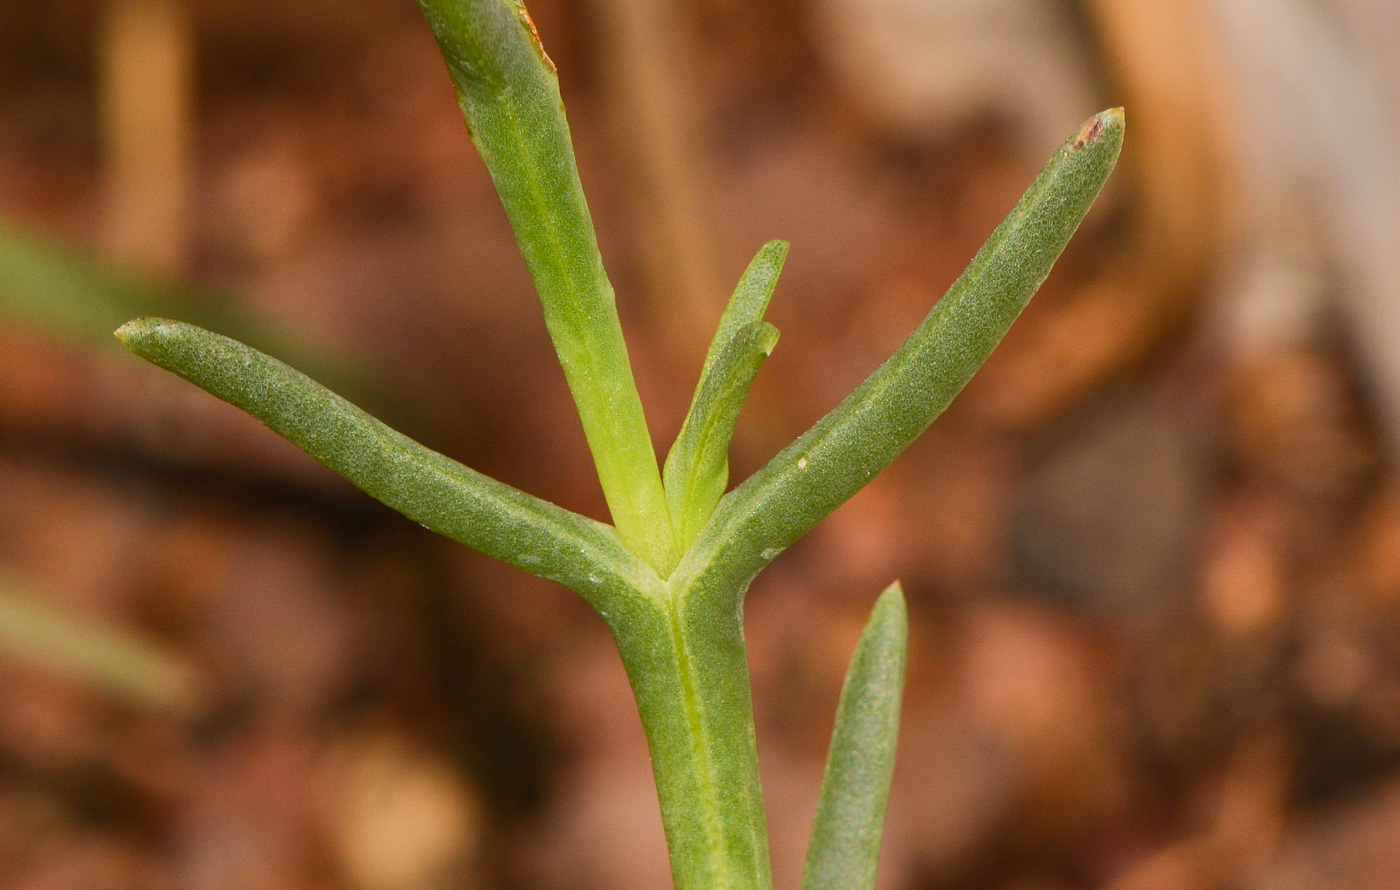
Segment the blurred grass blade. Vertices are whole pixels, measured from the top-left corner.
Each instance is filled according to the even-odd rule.
[[[897,581],[881,595],[863,632],[844,683],[801,886],[803,890],[871,890],[874,886],[883,825],[895,758],[907,654],[907,611],[902,591]]]
[[[292,368],[241,343],[188,324],[160,319],[138,319],[123,326],[116,334],[134,353],[184,378],[250,414],[367,493],[425,527],[537,575],[557,581],[604,609],[624,591],[653,589],[656,576],[623,548],[611,528],[476,472],[400,434]]]
[[[389,399],[365,371],[340,358],[297,345],[264,326],[220,307],[233,301],[219,294],[198,294],[139,275],[117,269],[73,249],[0,222],[0,317],[88,348],[110,348],[113,329],[137,316],[178,315],[274,349],[329,383],[398,416],[406,413],[402,399]]]
[[[740,410],[761,364],[777,343],[778,329],[761,321],[789,250],[786,241],[773,241],[763,247],[744,273],[724,312],[704,363],[691,407],[666,461],[663,478],[677,549],[682,554],[694,540],[728,486],[728,450]]]
[[[199,673],[182,658],[139,636],[79,615],[22,591],[8,579],[0,575],[0,657],[17,658],[90,685],[108,693],[181,716],[194,716],[204,700],[204,683]]]
[[[990,354],[1049,273],[1113,168],[1121,147],[1124,124],[1121,108],[1097,114],[1061,147],[955,283],[898,350],[836,408],[723,499],[680,570],[688,575],[722,566],[729,585],[743,585],[769,561],[853,495],[895,459],[943,411]]]
[[[183,302],[171,288],[149,283],[131,275],[123,275],[57,245],[5,225],[0,225],[0,313],[46,331],[86,343],[108,345],[112,329],[133,317],[175,309]]]
[[[624,543],[664,575],[674,566],[676,556],[659,469],[626,351],[611,285],[605,272],[578,173],[556,74],[521,0],[419,0],[446,61],[468,129],[490,173],[520,245],[543,307],[546,323],[579,413],[610,511]]]

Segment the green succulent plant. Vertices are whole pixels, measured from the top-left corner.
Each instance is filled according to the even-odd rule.
[[[728,492],[727,451],[741,404],[779,332],[762,319],[789,247],[778,240],[763,247],[738,284],[711,343],[688,415],[662,469],[654,453],[574,157],[556,73],[520,0],[420,0],[446,61],[471,136],[490,172],[529,268],[590,448],[613,523],[600,523],[496,481],[405,437],[295,370],[239,342],[184,323],[147,317],[127,323],[116,334],[130,350],[243,409],[371,495],[429,529],[580,593],[606,621],[622,654],[649,743],[675,885],[682,890],[769,888],[771,879],[742,622],[744,592],[759,571],[885,468],[939,415],[981,365],[1044,280],[1115,165],[1124,132],[1121,108],[1099,113],[1059,149],[965,271],[896,352],[833,410],[750,477]],[[880,596],[856,652],[842,695],[803,883],[809,888],[872,888],[895,750],[906,653],[907,618],[897,583]]]

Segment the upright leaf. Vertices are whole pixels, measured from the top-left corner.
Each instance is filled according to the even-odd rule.
[[[782,240],[773,240],[764,245],[756,254],[741,277],[719,322],[702,369],[697,391],[703,386],[722,350],[743,329],[763,319],[789,252],[789,243]]]
[[[769,302],[788,251],[787,242],[773,241],[762,248],[744,273],[722,317],[703,366],[689,412],[667,458],[663,478],[678,551],[683,553],[697,536],[723,494],[728,481],[728,450],[740,410],[761,364],[779,339],[777,329],[761,320]]]
[[[896,751],[907,651],[907,612],[900,584],[894,583],[881,595],[863,632],[844,683],[803,877],[802,890],[869,890],[873,887]]]
[[[668,512],[657,464],[617,316],[613,289],[606,275],[578,173],[555,70],[544,51],[523,3],[518,0],[419,0],[446,60],[468,128],[487,166],[520,245],[544,309],[545,319],[578,410],[613,519],[625,544],[664,575],[674,566],[675,556]]]

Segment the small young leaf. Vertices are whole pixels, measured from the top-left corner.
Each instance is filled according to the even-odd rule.
[[[874,887],[879,850],[896,749],[907,652],[907,612],[900,584],[894,583],[881,595],[863,632],[844,683],[803,877],[802,890],[869,890]]]
[[[832,411],[725,497],[673,576],[676,590],[693,585],[741,590],[763,566],[868,483],[918,437],[947,406],[987,358],[1047,276],[1113,168],[1121,147],[1124,124],[1122,109],[1111,109],[1093,117],[1058,151],[960,277],[898,350]]]
[[[580,180],[556,75],[521,0],[419,0],[445,58],[469,132],[487,166],[517,238],[544,309],[545,320],[578,411],[612,517],[625,544],[664,575],[675,565],[673,538],[657,460],[647,428],[617,314],[613,289],[606,275]]]
[[[729,342],[743,329],[763,319],[789,252],[789,243],[782,240],[773,240],[764,245],[756,254],[741,277],[720,320],[703,366],[697,392],[703,387],[719,355]]]
[[[679,552],[684,552],[695,539],[723,494],[728,482],[728,447],[746,395],[763,361],[771,352],[779,337],[778,329],[765,322],[756,322],[737,332],[721,351],[696,393],[690,411],[667,460],[663,477]]]
[[[617,597],[660,588],[657,576],[622,547],[612,529],[474,471],[407,438],[285,364],[236,341],[182,322],[145,318],[129,322],[116,332],[119,339],[136,354],[182,377],[253,416],[370,495],[427,528],[501,560],[575,590],[602,611]]]
[[[764,246],[747,268],[723,314],[703,366],[689,412],[667,458],[663,478],[678,553],[684,553],[712,513],[728,483],[728,449],[742,405],[763,360],[770,354],[779,336],[776,327],[760,321],[769,303],[788,251],[787,242],[773,241]]]

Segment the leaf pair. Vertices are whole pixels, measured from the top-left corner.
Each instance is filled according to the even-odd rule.
[[[871,480],[932,422],[984,361],[1049,272],[1114,164],[1122,140],[1123,114],[1115,109],[1096,116],[1056,154],[963,274],[894,355],[816,425],[726,496],[727,446],[742,401],[777,332],[761,320],[787,246],[778,241],[765,248],[746,274],[716,334],[689,415],[668,461],[661,513],[631,514],[666,540],[629,533],[617,511],[617,530],[490,479],[397,433],[284,364],[237,342],[183,323],[144,318],[125,325],[117,334],[130,349],[247,411],[376,498],[439,533],[579,592],[609,620],[638,695],[657,773],[662,798],[678,888],[705,887],[720,877],[731,886],[761,888],[766,884],[766,854],[753,853],[763,833],[739,615],[744,590],[761,567]],[[813,882],[839,862],[856,869],[851,853],[824,854],[857,817],[848,815],[884,800],[871,786],[831,779],[814,841]],[[714,845],[714,814],[733,803],[727,817],[748,828],[719,833],[736,845]],[[610,405],[607,385],[590,383],[584,388]],[[860,750],[860,743],[845,744],[839,727],[833,752]],[[834,765],[834,777],[851,773]]]
[[[776,327],[762,321],[788,253],[788,242],[774,240],[763,247],[745,271],[722,317],[704,363],[690,409],[667,459],[663,479],[678,552],[684,553],[698,536],[728,485],[728,449],[740,411],[763,360],[771,353],[780,335]]]
[[[766,245],[745,273],[714,337],[689,414],[666,463],[663,486],[576,168],[555,74],[520,3],[509,0],[421,0],[451,71],[469,128],[494,179],[536,284],[549,329],[580,414],[621,546],[604,527],[478,474],[399,435],[280,363],[243,346],[188,325],[146,318],[125,326],[118,335],[133,351],[239,405],[375,496],[433,529],[541,576],[559,580],[599,604],[605,584],[566,554],[618,567],[617,577],[649,589],[666,580],[675,595],[721,582],[739,596],[758,570],[871,480],[932,422],[980,366],[1044,280],[1114,165],[1122,142],[1123,118],[1120,108],[1098,114],[1058,151],[955,284],[893,356],[822,420],[726,497],[727,448],[743,399],[778,333],[762,319],[788,248],[782,241]],[[346,450],[317,427],[316,410],[361,444]],[[378,449],[382,459],[368,460],[365,449]],[[433,467],[419,478],[408,467]]]

